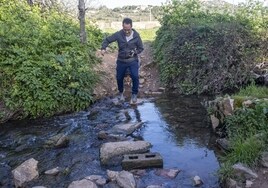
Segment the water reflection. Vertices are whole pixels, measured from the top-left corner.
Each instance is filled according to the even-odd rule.
[[[204,108],[201,104],[199,98],[175,97],[177,98],[167,96],[163,98],[159,98],[155,103],[147,103],[137,108],[140,112],[142,121],[146,122],[145,127],[142,131],[142,135],[145,140],[151,142],[154,147],[150,150],[161,154],[164,160],[164,168],[177,168],[182,170],[178,178],[181,177],[180,183],[184,183],[184,187],[192,187],[191,181],[190,179],[196,175],[200,176],[203,181],[205,182],[207,187],[219,187],[216,172],[219,168],[219,164],[214,151],[213,143],[213,134],[211,134],[207,118],[206,110]]]

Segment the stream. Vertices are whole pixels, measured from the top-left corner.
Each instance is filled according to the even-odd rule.
[[[216,188],[220,187],[217,171],[219,167],[218,157],[220,156],[219,152],[215,144],[215,136],[211,129],[210,124],[206,110],[202,104],[208,98],[197,96],[181,96],[175,94],[163,95],[152,98],[142,99],[145,101],[136,107],[131,106],[127,103],[118,106],[113,104],[112,99],[107,97],[102,100],[97,102],[84,111],[56,116],[44,119],[14,121],[10,121],[0,126],[0,187],[5,187],[9,188],[14,187],[12,175],[11,171],[23,162],[31,158],[33,158],[38,161],[39,178],[25,184],[26,187],[41,186],[56,188],[67,187],[72,181],[79,180],[90,175],[101,175],[107,179],[106,169],[118,171],[122,170],[122,166],[101,166],[99,158],[99,147],[106,141],[98,139],[98,133],[103,130],[106,130],[117,124],[124,122],[143,122],[143,126],[127,138],[130,140],[142,140],[150,142],[153,146],[150,150],[152,152],[157,152],[163,157],[163,169],[179,169],[180,171],[174,179],[156,175],[155,169],[146,169],[146,173],[136,180],[138,188],[144,188],[150,185],[159,185],[165,188],[188,188],[193,187],[193,176],[199,176],[203,182],[202,188]],[[68,146],[58,148],[46,146],[47,140],[58,134],[65,134],[69,140]],[[60,173],[55,176],[43,174],[45,171],[56,167],[60,167]]]

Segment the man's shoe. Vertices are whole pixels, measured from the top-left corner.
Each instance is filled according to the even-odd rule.
[[[137,94],[132,94],[131,101],[131,103],[135,104],[137,101]]]
[[[124,92],[120,93],[119,92],[118,99],[119,101],[124,102],[125,100],[123,93]]]

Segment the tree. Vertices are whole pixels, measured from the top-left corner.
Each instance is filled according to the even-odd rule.
[[[85,8],[85,4],[84,0],[79,0],[79,4],[78,6],[79,12],[80,28],[80,39],[81,43],[86,43],[86,36],[85,21],[85,13],[86,9]]]

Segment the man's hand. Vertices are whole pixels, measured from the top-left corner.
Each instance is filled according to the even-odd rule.
[[[106,52],[106,50],[104,49],[101,50],[101,54],[103,57]]]

